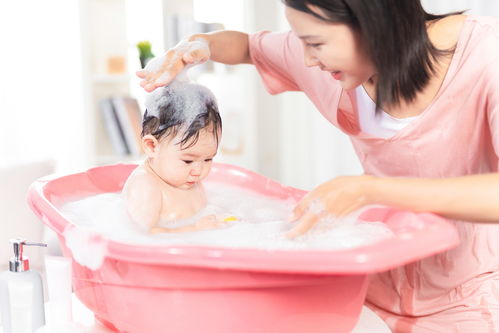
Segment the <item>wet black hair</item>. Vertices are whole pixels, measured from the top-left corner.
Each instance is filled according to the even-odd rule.
[[[204,108],[198,112],[192,121],[188,120],[182,107],[183,104],[175,103],[171,99],[158,107],[159,116],[153,115],[146,109],[143,119],[142,126],[142,137],[149,134],[154,136],[159,141],[170,136],[176,136],[180,131],[184,131],[179,143],[183,149],[191,147],[198,141],[199,136],[199,132],[203,129],[209,128],[215,137],[218,145],[220,135],[222,128],[222,122],[215,99],[198,96],[204,100],[200,107]],[[165,95],[171,95],[174,93],[165,89]],[[185,128],[186,124],[189,127]]]
[[[420,0],[281,0],[286,6],[307,13],[326,22],[346,24],[359,34],[366,50],[377,71],[376,98],[377,109],[387,105],[398,105],[401,99],[408,102],[414,101],[417,93],[423,90],[436,70],[434,63],[441,56],[451,54],[455,49],[442,50],[435,47],[431,42],[427,33],[427,21],[437,20],[452,15],[460,14],[464,12],[455,12],[442,15],[435,15],[427,13],[422,6]],[[320,8],[324,16],[312,10],[309,6],[315,6]]]

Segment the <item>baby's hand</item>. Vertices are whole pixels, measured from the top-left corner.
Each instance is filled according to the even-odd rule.
[[[195,224],[197,230],[203,230],[216,229],[221,227],[226,226],[227,223],[223,221],[218,220],[216,216],[214,215],[207,215],[198,220]]]
[[[165,55],[153,58],[146,66],[143,70],[137,72],[136,75],[143,80],[139,83],[147,92],[151,92],[157,88],[168,85],[187,65],[201,64],[210,58],[210,52],[208,42],[202,38],[195,38],[193,41],[183,40],[173,48],[168,50]]]

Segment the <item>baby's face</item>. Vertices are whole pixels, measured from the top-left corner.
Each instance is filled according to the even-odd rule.
[[[199,137],[196,143],[188,148],[184,148],[178,143],[181,139],[181,135],[163,140],[159,144],[159,149],[157,158],[150,162],[155,171],[165,182],[174,187],[187,190],[191,188],[204,179],[209,173],[211,169],[212,161],[217,152],[218,144],[215,136],[209,127],[209,129],[202,129],[199,133]],[[186,146],[190,145],[187,142]]]

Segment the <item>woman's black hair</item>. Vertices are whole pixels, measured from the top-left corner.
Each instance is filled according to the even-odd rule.
[[[349,26],[359,33],[366,50],[377,71],[376,102],[378,109],[385,105],[397,105],[402,100],[409,102],[414,100],[417,93],[423,90],[436,70],[434,62],[441,56],[450,54],[453,50],[439,50],[431,42],[427,33],[427,21],[437,20],[448,16],[463,13],[459,12],[437,15],[427,13],[422,6],[420,0],[282,0],[285,5],[292,8],[312,15],[324,21],[335,23],[342,23]],[[324,16],[312,10],[309,6],[315,6],[320,8]]]
[[[149,134],[154,136],[158,141],[169,136],[176,136],[180,131],[184,131],[179,143],[183,149],[191,147],[198,141],[200,131],[206,128],[210,128],[218,143],[220,134],[222,127],[222,122],[217,105],[215,100],[204,96],[199,96],[204,102],[200,104],[203,110],[197,110],[197,113],[193,120],[188,120],[184,110],[181,109],[183,104],[170,101],[159,106],[157,111],[159,111],[159,117],[151,114],[146,110],[143,117],[142,128],[142,137]],[[184,128],[187,124],[188,128]],[[171,95],[171,92],[166,93]]]

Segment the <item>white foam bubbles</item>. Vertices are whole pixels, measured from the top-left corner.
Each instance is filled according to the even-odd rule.
[[[212,214],[222,217],[235,216],[240,220],[228,223],[226,227],[219,229],[185,233],[172,233],[149,235],[135,228],[126,213],[120,193],[103,194],[67,204],[62,207],[62,213],[78,226],[83,226],[101,234],[105,237],[116,241],[133,244],[197,245],[238,248],[254,248],[272,250],[337,250],[351,248],[369,244],[393,236],[392,231],[380,222],[358,222],[355,216],[340,219],[324,218],[308,233],[292,240],[284,236],[295,224],[287,222],[287,217],[296,203],[292,200],[279,200],[254,194],[254,192],[219,183],[207,182],[205,186],[208,197],[208,205],[192,218],[162,225],[170,227],[176,227],[192,223],[201,216]]]
[[[191,41],[183,40],[178,43],[174,48],[170,50],[166,53],[160,56],[155,57],[149,61],[144,69],[145,72],[153,73],[162,72],[162,75],[166,74],[170,75],[170,71],[183,56],[186,53],[193,52],[199,50],[203,50],[204,55],[209,59],[210,53],[208,41],[202,38],[197,38]],[[187,65],[181,73],[185,73],[188,67]],[[161,81],[161,77],[155,81]],[[196,64],[202,62],[200,61],[193,63]],[[170,51],[171,55],[167,55]],[[166,61],[168,56],[168,64]]]
[[[102,265],[107,253],[107,247],[106,242],[99,233],[91,229],[88,229],[84,227],[71,227],[66,229],[63,235],[67,246],[71,251],[74,259],[81,265],[93,270],[97,269]]]
[[[206,107],[207,103],[211,102],[216,105],[216,99],[212,92],[207,88],[198,84],[188,82],[184,80],[177,79],[167,86],[158,88],[148,95],[145,104],[149,115],[160,118],[160,110],[169,106],[175,110],[174,116],[178,118],[182,124],[188,127],[195,117],[206,111]]]

